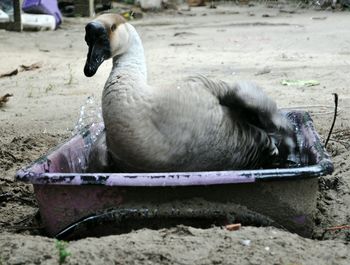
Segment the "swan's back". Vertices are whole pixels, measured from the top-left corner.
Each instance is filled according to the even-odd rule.
[[[225,98],[220,98],[212,92],[217,89],[224,90],[227,85],[227,90],[232,90],[229,84],[222,82],[216,82],[201,76],[189,80],[172,89],[158,89],[156,96],[156,105],[152,114],[152,120],[156,129],[166,141],[166,145],[170,147],[169,152],[169,159],[177,162],[171,170],[213,170],[253,168],[267,165],[277,154],[274,138],[289,137],[290,133],[288,122],[278,111],[275,103],[264,94],[261,89],[253,83],[246,82],[235,84],[239,89],[239,93],[230,95],[230,103],[225,102]]]

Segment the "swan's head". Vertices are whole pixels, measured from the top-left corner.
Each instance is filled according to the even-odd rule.
[[[125,22],[126,23],[125,19],[121,16],[116,14],[102,14],[95,19],[91,22],[87,24],[85,28],[86,32],[85,36],[85,40],[89,48],[86,63],[84,68],[84,72],[87,77],[93,76],[96,72],[98,68],[103,62],[103,61],[123,53],[128,49],[129,36]]]

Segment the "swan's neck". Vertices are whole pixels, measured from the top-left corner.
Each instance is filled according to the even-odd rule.
[[[113,58],[113,68],[103,90],[102,101],[102,111],[106,129],[106,134],[108,141],[123,141],[123,132],[127,131],[134,132],[140,131],[134,128],[139,128],[144,118],[142,114],[145,110],[149,101],[150,90],[147,85],[147,74],[143,48],[141,40],[135,29],[130,24],[126,24],[129,34],[128,47],[127,51]]]
[[[115,56],[113,59],[113,68],[112,73],[117,75],[123,72],[133,72],[141,76],[147,82],[147,72],[143,47],[142,42],[137,32],[133,26],[129,23],[125,23],[125,25],[129,34],[128,48],[127,51],[120,55]]]

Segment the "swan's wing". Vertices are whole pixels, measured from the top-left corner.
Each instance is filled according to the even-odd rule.
[[[246,122],[263,130],[268,134],[272,144],[271,147],[276,146],[282,160],[286,160],[289,156],[295,152],[295,140],[293,134],[293,130],[291,125],[287,118],[279,111],[275,102],[264,93],[263,89],[254,83],[250,82],[239,82],[232,85],[222,81],[214,81],[202,76],[197,76],[195,77],[191,77],[192,82],[201,82],[205,88],[213,94],[219,100],[220,104],[227,107],[238,117]],[[276,153],[275,150],[271,154]]]
[[[219,100],[220,104],[226,106],[237,114],[243,119],[255,126],[267,131],[272,132],[277,130],[286,132],[291,130],[288,120],[278,111],[276,103],[264,93],[263,89],[254,83],[250,82],[238,82],[234,84],[229,84],[222,81],[214,81],[202,76],[195,76],[197,77],[192,77],[188,80],[195,82],[200,82]]]

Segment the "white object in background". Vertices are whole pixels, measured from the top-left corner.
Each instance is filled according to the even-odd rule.
[[[141,8],[145,10],[160,9],[161,7],[162,0],[139,0],[141,7]]]
[[[21,16],[23,28],[25,29],[34,30],[55,30],[56,26],[56,21],[55,17],[51,15],[37,14],[22,14]]]
[[[0,9],[0,22],[9,22],[10,18],[9,20],[9,15]]]

